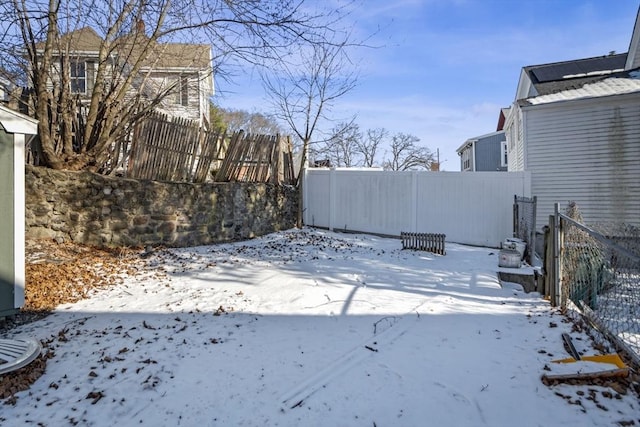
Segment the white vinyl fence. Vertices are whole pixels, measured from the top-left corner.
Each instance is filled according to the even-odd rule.
[[[395,172],[378,170],[346,169],[314,169],[306,170],[304,183],[303,220],[306,225],[339,230],[363,232],[394,236],[400,236],[400,232],[446,233],[446,241],[480,246],[499,247],[501,241],[513,235],[513,205],[514,195],[530,197],[530,175],[526,172]]]

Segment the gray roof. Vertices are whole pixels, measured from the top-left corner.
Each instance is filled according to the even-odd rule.
[[[497,131],[469,138],[456,150],[459,154],[463,151],[465,147],[469,146],[472,142],[500,135],[505,136],[505,132],[504,130],[500,130],[498,131]]]
[[[598,81],[612,73],[624,70],[627,53],[596,57],[523,67],[539,95],[544,95],[558,92],[570,89],[580,88],[586,84]]]
[[[618,95],[640,92],[640,69],[624,71],[601,77],[596,81],[590,82],[574,88],[569,88],[565,90],[547,94],[544,94],[519,101],[521,106],[547,104],[562,101],[603,97],[607,96]]]

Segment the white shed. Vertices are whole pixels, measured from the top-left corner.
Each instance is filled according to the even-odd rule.
[[[26,143],[29,136],[37,134],[37,120],[21,114],[0,105],[0,219],[0,276],[0,318],[12,314],[24,304],[25,268],[25,181],[24,172]]]

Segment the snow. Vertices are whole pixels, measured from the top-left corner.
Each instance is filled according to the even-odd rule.
[[[401,250],[399,240],[306,229],[280,232],[246,242],[153,252],[143,273],[77,303],[62,306],[46,318],[10,331],[12,337],[26,336],[47,340],[55,355],[48,360],[46,372],[28,391],[18,393],[15,406],[3,405],[0,421],[7,425],[40,425],[269,426],[416,426],[421,425],[486,426],[612,425],[618,422],[640,421],[640,405],[634,393],[619,394],[606,386],[544,385],[540,378],[552,360],[568,357],[562,345],[561,332],[570,332],[579,351],[594,355],[585,334],[571,331],[571,324],[537,294],[524,294],[516,284],[501,287],[497,279],[498,250],[447,244],[447,256]]]

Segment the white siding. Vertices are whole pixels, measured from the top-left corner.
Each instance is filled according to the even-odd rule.
[[[556,202],[564,207],[568,201],[576,201],[586,222],[619,222],[640,225],[640,94],[566,102],[524,108],[526,131],[526,170],[531,172],[532,194],[538,197],[538,226],[546,224]]]
[[[164,73],[154,72],[149,75],[146,82],[150,98],[156,97],[158,93],[165,91],[173,84],[177,84],[175,90],[164,98],[156,109],[171,116],[197,121],[201,121],[201,115],[200,108],[201,104],[200,85],[198,74],[194,73]],[[187,95],[188,105],[182,105],[182,90],[181,77],[187,77]],[[208,117],[208,110],[205,115]]]
[[[515,110],[516,114],[516,143],[515,162],[514,171],[521,171],[525,170],[525,165],[524,132],[524,120],[521,108],[518,108]]]
[[[398,236],[403,231],[445,233],[448,241],[467,244],[497,247],[504,238],[512,235],[512,208],[514,195],[530,196],[530,182],[526,173],[478,172],[473,174],[458,172],[402,172],[347,170],[323,170],[311,169],[306,172],[304,207],[304,223],[309,225]]]
[[[523,171],[525,162],[524,157],[524,145],[523,122],[523,117],[522,112],[517,103],[514,103],[510,111],[509,117],[506,120],[504,129],[506,138],[508,143],[508,161],[507,170],[511,172],[519,171]]]

